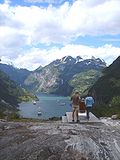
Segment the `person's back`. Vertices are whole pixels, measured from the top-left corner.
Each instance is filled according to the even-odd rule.
[[[77,121],[78,123],[78,115],[79,107],[80,97],[79,92],[76,92],[71,98],[73,111],[72,114],[73,122],[74,120],[74,113],[76,113]]]
[[[89,96],[85,98],[85,103],[86,107],[92,107],[94,103],[94,101],[93,97]]]
[[[71,99],[74,106],[75,105],[79,105],[79,99],[80,101],[79,95],[75,94],[76,95],[73,95]]]
[[[90,112],[92,107],[94,103],[94,101],[93,97],[88,94],[89,95],[85,98],[85,102],[87,113],[87,117],[88,121],[90,117],[89,115],[89,111]]]

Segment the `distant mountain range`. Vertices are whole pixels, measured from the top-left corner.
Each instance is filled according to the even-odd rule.
[[[35,93],[44,92],[67,96],[71,94],[73,90],[79,90],[81,94],[84,94],[90,87],[101,75],[101,70],[106,67],[106,63],[102,60],[98,58],[93,57],[90,59],[82,59],[79,55],[75,58],[74,58],[70,56],[66,56],[61,59],[58,59],[52,62],[46,66],[44,67],[39,67],[34,71],[29,71],[26,69],[19,69],[14,67],[10,65],[2,64],[0,64],[0,70],[4,71],[11,79],[15,81],[18,85],[30,90],[31,91]]]
[[[46,66],[38,69],[34,71],[29,75],[25,81],[24,85],[29,89],[33,91],[38,93],[41,92],[53,93],[55,94],[67,96],[71,94],[74,89],[77,89],[81,91],[82,93],[90,87],[93,83],[95,81],[99,78],[101,74],[101,70],[106,67],[106,63],[100,59],[98,57],[97,59],[93,57],[90,59],[83,59],[79,56],[78,56],[75,58],[74,58],[70,56],[66,56],[61,59],[58,59],[54,61]],[[84,84],[81,82],[84,81]]]
[[[69,96],[74,90],[78,90],[83,95],[85,95],[88,91],[89,90],[93,93],[95,98],[99,103],[103,102],[107,103],[114,96],[120,95],[120,57],[119,57],[108,67],[106,67],[106,63],[102,60],[101,59],[92,57],[91,59],[82,59],[79,55],[75,58],[74,58],[70,56],[66,56],[61,59],[58,59],[52,62],[46,66],[44,67],[39,67],[34,71],[29,71],[25,69],[20,69],[12,67],[14,66],[4,64],[0,64],[0,71],[1,69],[0,75],[4,80],[5,75],[2,77],[3,73],[2,70],[3,71],[9,76],[7,76],[5,84],[6,84],[6,89],[8,88],[8,84],[7,83],[11,80],[7,79],[9,78],[15,81],[18,85],[26,88],[33,92],[38,93],[43,92],[52,93],[60,95]],[[0,91],[4,90],[5,86],[3,85]],[[11,92],[12,94],[10,95],[15,95]]]
[[[9,113],[9,114],[13,114],[13,112],[17,110],[18,103],[23,102],[21,101],[26,101],[34,99],[37,99],[37,97],[24,89],[17,85],[17,83],[15,81],[11,80],[9,76],[4,72],[0,70],[0,117]],[[10,67],[8,66],[7,66],[8,68]],[[12,68],[11,66],[10,68]]]
[[[19,97],[24,93],[22,89],[16,85],[16,83],[10,79],[8,75],[7,75],[3,72],[0,70],[0,101],[5,101],[5,102],[10,104],[13,105],[17,105],[19,101]]]
[[[44,67],[39,67],[34,71],[29,71],[25,69],[20,69],[12,67],[14,66],[4,64],[0,64],[0,117],[2,112],[11,111],[15,110],[18,103],[22,101],[31,100],[37,98],[31,93],[38,93],[42,92],[51,93],[64,96],[71,96],[72,92],[76,90],[80,92],[81,96],[86,95],[89,91],[94,96],[96,104],[100,104],[101,107],[103,104],[107,104],[108,107],[111,104],[114,106],[111,102],[114,98],[116,104],[119,105],[120,93],[120,56],[108,67],[106,67],[106,63],[101,59],[92,57],[91,59],[83,59],[79,56],[75,57],[67,56],[56,60]],[[24,90],[29,88],[30,92]],[[115,111],[113,110],[112,114]],[[24,89],[20,87],[26,88]]]
[[[26,70],[28,69],[20,69],[16,68],[11,65],[4,64],[0,63],[0,70],[1,70],[7,74],[10,78],[10,79],[14,80],[17,84],[23,87],[24,87],[24,82],[25,80],[31,72],[31,71]]]
[[[120,96],[120,55],[110,66],[105,68],[103,71],[103,76],[101,76],[91,88],[90,91],[94,96],[97,102],[100,103],[107,103],[111,101],[113,97],[118,96]]]
[[[85,93],[85,91],[89,89],[89,88],[101,75],[101,70],[106,67],[106,62],[98,58],[93,57],[90,59],[82,59],[79,55],[75,58],[74,58],[70,56],[66,56],[61,59],[58,59],[52,62],[46,66],[44,67],[39,67],[34,71],[29,71],[25,69],[19,69],[14,67],[10,65],[2,64],[0,64],[0,69],[6,73],[13,80],[19,85],[33,92],[37,93],[42,92],[53,93],[55,94],[67,96],[71,94],[73,90],[78,90],[82,93],[81,94]]]

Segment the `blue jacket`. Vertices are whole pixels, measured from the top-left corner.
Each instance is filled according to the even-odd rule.
[[[85,103],[86,107],[92,107],[94,103],[94,99],[90,96],[85,98]]]

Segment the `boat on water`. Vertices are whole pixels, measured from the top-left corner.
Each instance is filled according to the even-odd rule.
[[[38,111],[38,116],[42,114],[42,112],[40,111]]]
[[[67,104],[65,103],[60,103],[60,106],[65,106]]]
[[[36,101],[33,101],[33,104],[36,105]]]
[[[38,112],[38,116],[42,114],[41,109],[39,106]]]

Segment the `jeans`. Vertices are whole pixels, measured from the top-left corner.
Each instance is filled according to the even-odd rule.
[[[89,114],[90,110],[91,112],[92,107],[86,107],[87,113],[87,117],[88,121],[90,117]]]

